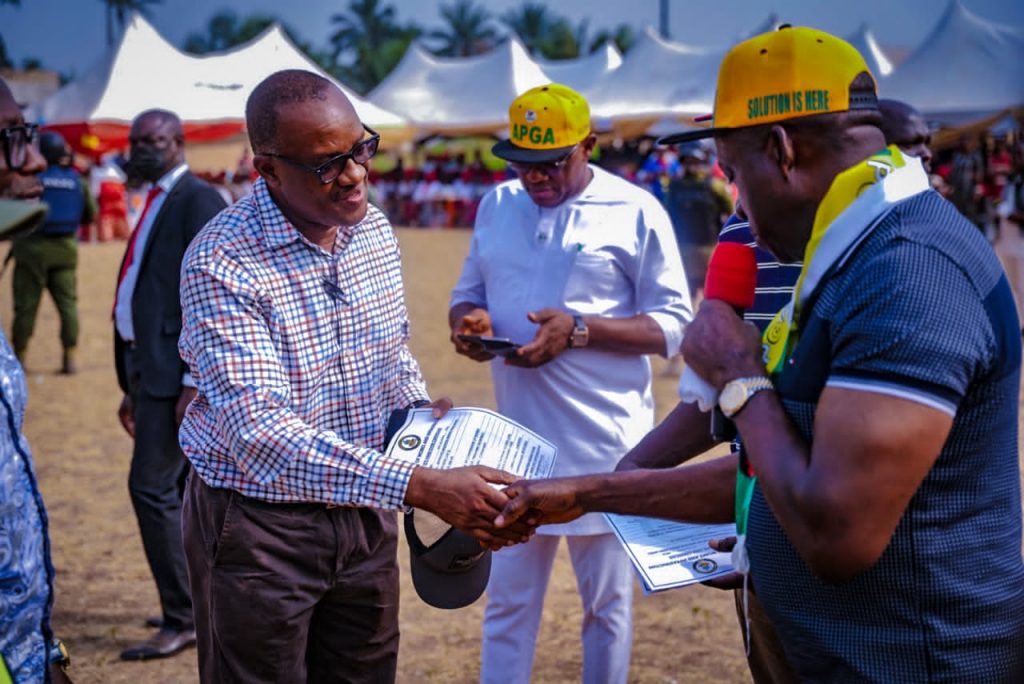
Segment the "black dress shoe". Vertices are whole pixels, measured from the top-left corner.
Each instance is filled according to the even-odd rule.
[[[162,628],[159,632],[146,641],[126,649],[120,653],[121,659],[128,661],[157,659],[171,656],[196,643],[196,634],[194,630],[187,630],[181,631],[169,628]]]
[[[145,622],[145,626],[151,628],[162,628],[164,623],[162,616],[151,616],[146,618]]]

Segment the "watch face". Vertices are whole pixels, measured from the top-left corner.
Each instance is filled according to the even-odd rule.
[[[574,316],[574,328],[570,337],[570,346],[576,348],[586,346],[588,342],[589,330],[581,316]]]
[[[720,396],[719,402],[723,411],[727,416],[731,415],[740,409],[745,403],[747,395],[747,390],[741,383],[731,382],[725,385]]]

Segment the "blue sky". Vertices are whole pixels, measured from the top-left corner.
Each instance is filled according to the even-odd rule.
[[[915,47],[928,35],[946,6],[946,0],[760,0],[670,0],[670,30],[673,39],[700,45],[717,45],[731,42],[732,38],[760,24],[772,11],[788,23],[815,26],[844,37],[866,22],[883,46]],[[21,0],[22,7],[0,6],[0,31],[12,59],[17,63],[28,57],[39,57],[47,67],[81,75],[102,53],[105,47],[105,6],[98,0]],[[260,13],[279,16],[314,46],[326,47],[331,28],[330,17],[347,7],[348,0],[302,0],[296,3],[279,0],[165,0],[159,5],[151,6],[150,17],[159,32],[179,47],[189,33],[203,31],[210,17],[222,8],[231,8],[239,14]],[[551,9],[577,22],[589,16],[591,32],[625,22],[639,27],[658,24],[658,0],[560,0],[548,2]],[[1024,27],[1024,3],[1019,0],[962,0],[969,10],[985,19]],[[428,27],[441,25],[438,10],[445,0],[391,0],[401,21],[413,20]],[[521,4],[521,0],[480,0],[496,15]]]

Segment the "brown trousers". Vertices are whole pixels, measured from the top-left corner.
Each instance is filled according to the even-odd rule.
[[[399,639],[398,612],[397,524],[395,514],[363,508],[328,508],[321,504],[274,504],[250,498],[233,491],[210,488],[193,472],[186,487],[182,523],[196,627],[201,682],[212,684],[264,682],[362,682],[387,683],[395,680]]]

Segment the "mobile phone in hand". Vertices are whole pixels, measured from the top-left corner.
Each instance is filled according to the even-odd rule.
[[[509,339],[490,336],[486,336],[462,334],[458,334],[457,338],[462,341],[472,344],[479,344],[483,346],[485,350],[493,354],[505,357],[513,355],[522,346]]]

